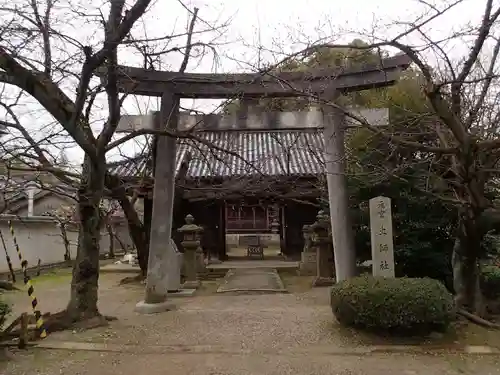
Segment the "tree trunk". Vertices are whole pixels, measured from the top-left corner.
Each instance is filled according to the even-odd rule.
[[[469,210],[466,214],[461,215],[458,227],[458,234],[454,244],[452,257],[453,277],[453,284],[456,295],[455,300],[457,307],[480,316],[484,315],[484,307],[482,295],[480,288],[480,253],[481,243],[484,233],[480,227],[478,217]]]
[[[126,217],[130,235],[133,242],[137,250],[138,260],[142,275],[146,277],[149,252],[149,247],[148,245],[144,226],[141,221],[135,209],[130,201],[127,197],[123,197],[119,202],[124,213]]]
[[[120,238],[117,234],[118,233],[114,233],[114,238],[118,243],[120,247],[123,252],[126,252],[127,248]]]
[[[62,236],[64,247],[65,249],[64,260],[67,262],[71,261],[70,245],[69,240],[67,234],[66,228],[66,224],[64,223],[60,223],[61,236]]]
[[[105,159],[98,165],[92,163],[89,158],[85,155],[82,171],[82,175],[78,193],[78,207],[80,226],[78,241],[77,255],[73,270],[70,301],[66,311],[72,321],[89,319],[100,315],[97,305],[98,295],[99,261],[99,250],[101,219],[100,204],[103,195],[105,166]]]

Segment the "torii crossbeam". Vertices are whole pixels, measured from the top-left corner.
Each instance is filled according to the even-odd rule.
[[[270,72],[233,74],[182,73],[167,71],[157,71],[119,65],[118,72],[119,88],[121,92],[150,96],[162,96],[167,88],[170,93],[185,98],[232,98],[242,95],[246,97],[295,97],[332,91],[350,92],[392,85],[398,79],[400,71],[407,69],[411,62],[408,56],[402,54],[382,60],[378,63],[368,64],[362,67],[343,69],[317,69],[305,72],[283,72],[274,74]]]

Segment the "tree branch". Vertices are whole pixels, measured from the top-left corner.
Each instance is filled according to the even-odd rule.
[[[460,118],[464,115],[461,112],[462,108],[461,104],[462,88],[466,79],[469,75],[473,67],[476,62],[485,42],[488,37],[493,24],[500,14],[500,9],[497,10],[494,15],[490,18],[493,0],[486,0],[486,8],[484,13],[482,22],[479,29],[477,37],[469,55],[466,60],[456,80],[451,85],[451,111],[456,117]]]
[[[117,53],[117,44],[108,50],[107,61],[108,66],[107,73],[107,80],[105,88],[107,93],[109,117],[104,127],[97,140],[97,150],[98,154],[105,154],[105,147],[111,139],[119,123],[121,105],[117,88],[118,83],[117,76],[117,64],[118,60]],[[114,0],[111,4],[110,14],[106,26],[105,40],[104,44],[106,44],[115,34],[119,25],[123,8],[125,3],[124,0]]]
[[[4,48],[0,46],[0,67],[6,72],[0,72],[0,82],[11,84],[18,87],[36,99],[65,129],[69,134],[82,149],[91,156],[96,154],[91,141],[86,136],[75,122],[72,121],[75,109],[74,104],[58,86],[43,74],[31,71],[25,68],[16,61]]]
[[[199,9],[195,7],[194,9],[192,18],[188,29],[187,38],[186,49],[184,57],[180,67],[179,72],[183,73],[186,69],[188,64],[191,52],[192,46],[192,39],[194,28],[196,22]]]

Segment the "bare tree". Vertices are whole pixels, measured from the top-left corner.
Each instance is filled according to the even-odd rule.
[[[108,18],[104,21],[104,40],[101,48],[94,52],[91,46],[80,46],[84,57],[80,73],[76,75],[77,85],[75,101],[71,100],[58,82],[61,77],[55,72],[60,67],[54,64],[53,53],[54,42],[51,36],[60,34],[54,32],[52,22],[53,11],[57,3],[52,1],[43,4],[36,1],[31,2],[21,9],[7,5],[3,8],[13,20],[2,31],[3,36],[0,51],[0,67],[4,70],[3,81],[17,86],[37,100],[60,124],[64,129],[84,151],[85,155],[78,192],[78,210],[81,226],[78,242],[78,253],[74,268],[70,301],[63,316],[70,322],[100,316],[97,306],[97,292],[99,241],[101,219],[99,209],[99,205],[103,195],[106,169],[105,147],[112,137],[120,115],[120,100],[116,87],[113,68],[117,63],[117,46],[127,36],[137,19],[143,15],[151,1],[137,1],[123,17],[125,2],[117,0],[111,2]],[[105,62],[109,65],[109,83],[105,88],[109,110],[109,116],[97,138],[93,133],[89,119],[95,96],[101,91],[100,87],[91,87],[92,73]],[[54,168],[45,153],[26,131],[25,137],[33,148],[40,163],[44,168]],[[33,63],[32,46],[32,39],[42,43],[43,60]]]
[[[97,299],[100,231],[103,218],[99,207],[105,192],[118,199],[131,222],[141,224],[127,196],[127,189],[121,183],[120,179],[107,173],[106,154],[127,140],[116,141],[113,137],[121,114],[121,108],[126,96],[120,96],[117,87],[116,73],[118,62],[118,49],[127,48],[142,51],[150,63],[154,63],[152,56],[162,56],[168,52],[180,52],[189,58],[193,34],[201,32],[192,27],[180,35],[168,35],[161,37],[134,37],[134,26],[150,6],[151,0],[138,0],[128,7],[123,0],[110,0],[104,14],[100,8],[84,7],[70,0],[32,0],[17,5],[7,1],[0,6],[0,16],[4,24],[0,30],[0,81],[5,83],[1,99],[6,118],[13,131],[22,139],[26,157],[32,161],[26,168],[48,171],[67,185],[77,186],[78,215],[80,226],[77,257],[74,265],[70,300],[66,310],[57,316],[61,318],[64,326],[80,320],[96,318],[100,325],[105,322],[97,307]],[[42,136],[35,137],[30,127],[24,124],[16,113],[17,97],[43,108],[55,120],[51,134],[59,134],[83,150],[84,158],[81,170],[74,172],[58,167],[56,160],[50,156],[54,149],[54,143]],[[187,47],[166,48],[155,54],[154,48],[162,44],[166,45],[177,37],[187,35],[188,39]],[[79,25],[85,24],[90,35],[79,35],[66,31],[72,22]],[[105,84],[94,78],[94,73],[105,64]],[[98,116],[100,106],[106,108],[107,115]],[[187,57],[181,66],[183,70],[187,64]],[[99,41],[92,45],[88,40]]]
[[[357,48],[367,50],[380,50],[392,48],[408,55],[413,62],[421,84],[421,90],[427,102],[427,113],[419,114],[420,118],[410,133],[407,128],[402,130],[393,125],[388,129],[380,129],[372,126],[363,119],[346,112],[347,116],[355,118],[367,129],[395,145],[409,148],[428,168],[420,188],[444,200],[455,207],[458,215],[458,228],[453,256],[453,271],[457,306],[465,311],[480,314],[484,313],[479,287],[481,243],[487,232],[492,229],[492,214],[497,208],[490,192],[495,192],[499,170],[500,143],[499,124],[500,115],[499,106],[498,56],[500,51],[499,26],[500,8],[491,0],[484,0],[480,2],[484,9],[481,20],[438,40],[429,34],[429,28],[448,12],[467,1],[457,0],[436,6],[421,2],[427,8],[424,16],[406,24],[405,30],[392,37],[378,36],[379,42],[364,46],[319,43],[297,53],[286,57],[284,61],[316,51],[321,48]],[[457,42],[467,53],[457,57],[456,48]],[[408,43],[412,36],[415,44]]]

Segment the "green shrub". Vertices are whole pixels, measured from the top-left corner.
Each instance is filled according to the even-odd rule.
[[[11,310],[9,305],[0,298],[0,328],[2,328],[4,324],[8,314],[9,314]]]
[[[384,331],[390,333],[426,333],[435,330],[445,330],[455,316],[453,298],[441,282],[428,278],[376,278],[369,276],[363,276],[341,282],[332,287],[331,298],[332,311],[341,324],[376,331]]]
[[[486,298],[491,299],[495,299],[500,297],[500,267],[492,265],[482,267],[481,278],[481,288],[482,292]]]

